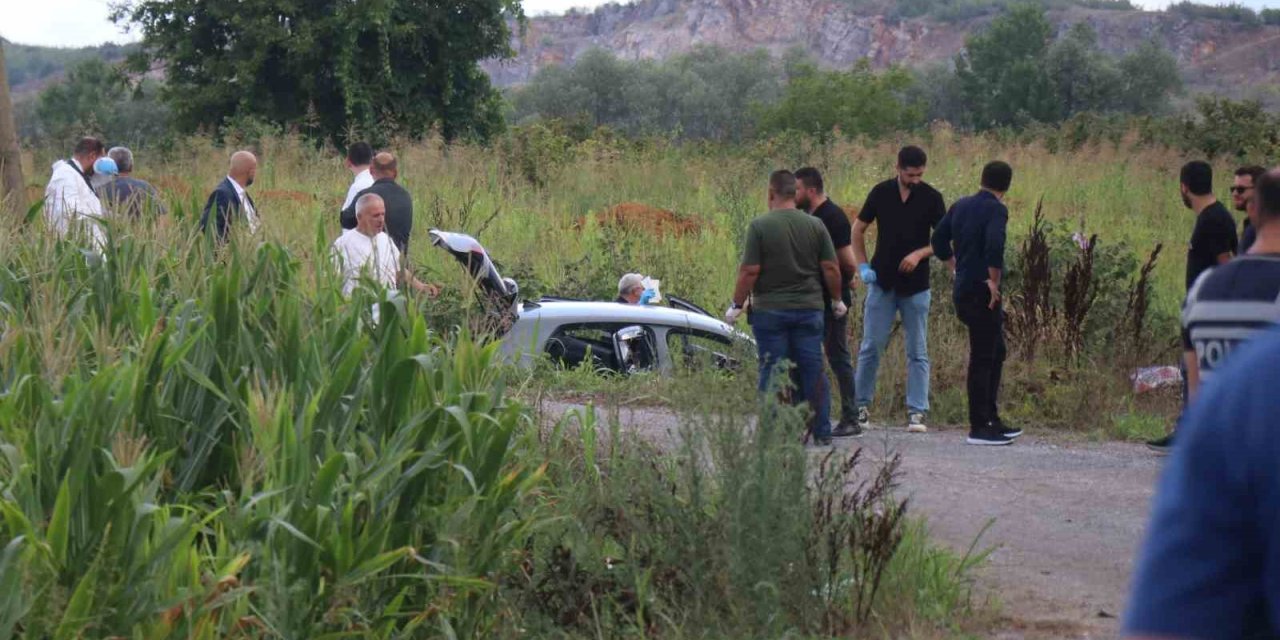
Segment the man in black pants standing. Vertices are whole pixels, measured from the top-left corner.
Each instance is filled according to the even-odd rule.
[[[967,444],[993,446],[1010,445],[1023,431],[1005,425],[999,415],[996,404],[1006,352],[1000,290],[1003,266],[1008,211],[1002,200],[1012,181],[1012,169],[1006,162],[992,161],[983,168],[979,193],[958,200],[938,225],[932,237],[932,245],[935,256],[953,266],[955,274],[954,299],[958,317],[968,327],[970,350],[967,378],[970,428]]]
[[[856,265],[851,244],[851,227],[849,219],[843,210],[826,196],[822,176],[817,168],[805,167],[794,172],[797,183],[797,207],[821,220],[832,240],[841,274],[841,292],[845,306],[851,308]],[[825,330],[824,349],[829,365],[837,380],[841,407],[841,420],[832,432],[832,437],[861,437],[864,429],[859,425],[855,397],[855,375],[849,343],[847,315],[837,317],[832,310],[833,302],[828,296],[824,296],[824,326]]]

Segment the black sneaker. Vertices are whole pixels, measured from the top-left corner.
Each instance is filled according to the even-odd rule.
[[[860,430],[864,431],[870,428],[869,410],[867,406],[859,406],[857,410],[857,425]]]
[[[849,437],[856,438],[864,435],[864,429],[856,422],[840,422],[832,431],[831,436],[834,438],[842,438]]]
[[[1011,439],[1015,439],[1023,434],[1023,429],[1011,426],[1010,426],[1003,422],[1000,418],[996,418],[992,423],[992,426],[1004,436]]]
[[[1162,455],[1168,455],[1171,451],[1175,438],[1173,433],[1159,439],[1146,442],[1148,448]]]
[[[971,445],[986,446],[1006,446],[1013,443],[1013,438],[1006,436],[995,429],[990,427],[981,430],[973,429],[970,430],[967,440],[967,444]]]

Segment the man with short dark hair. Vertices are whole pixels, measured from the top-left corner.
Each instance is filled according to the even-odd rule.
[[[1245,212],[1246,216],[1242,226],[1238,254],[1242,255],[1248,253],[1250,248],[1256,240],[1256,230],[1252,225],[1248,215],[1250,201],[1252,200],[1255,183],[1266,171],[1263,167],[1255,165],[1241,167],[1236,170],[1231,192],[1233,206],[1236,211]]]
[[[804,167],[795,172],[797,183],[796,206],[821,220],[832,240],[841,274],[841,300],[848,308],[852,303],[852,291],[856,264],[851,246],[851,228],[849,219],[843,210],[826,195],[823,177],[815,167]],[[834,317],[831,298],[824,294],[824,348],[829,366],[835,375],[840,393],[841,419],[832,432],[832,437],[860,437],[863,431],[857,420],[854,370],[849,345],[848,316]]]
[[[133,218],[139,218],[143,211],[160,215],[166,214],[166,210],[155,188],[144,180],[132,177],[134,166],[134,159],[131,150],[125,147],[119,146],[110,149],[106,155],[116,163],[118,174],[98,190],[99,196],[106,208],[117,214],[124,214]]]
[[[958,200],[939,224],[932,237],[933,252],[940,259],[954,262],[955,279],[954,298],[957,316],[968,328],[970,352],[967,377],[969,428],[968,444],[995,446],[1008,445],[1023,432],[1005,424],[999,415],[997,400],[1007,350],[1003,333],[1004,314],[1002,309],[1000,288],[1002,279],[1008,210],[1003,201],[1012,181],[1012,169],[1006,162],[994,161],[984,166],[979,193]]]
[[[352,206],[358,194],[374,184],[374,180],[370,170],[374,155],[371,145],[363,140],[352,144],[348,149],[344,162],[346,167],[354,176],[342,206],[340,212]]]
[[[833,301],[833,315],[843,318],[848,308],[841,299],[841,279],[835,251],[830,237],[820,220],[796,209],[796,178],[790,171],[776,171],[770,176],[767,198],[770,211],[751,222],[746,233],[744,251],[731,304],[725,315],[725,323],[734,324],[751,296],[749,320],[756,337],[759,360],[759,392],[767,392],[774,367],[782,361],[790,361],[798,370],[800,385],[793,397],[798,402],[807,401],[814,414],[810,428],[815,446],[825,446],[831,443],[829,401],[822,356],[824,289]]]
[[[398,175],[398,164],[395,156],[389,152],[380,152],[375,155],[370,166],[370,172],[374,180],[373,184],[359,193],[356,198],[369,192],[380,196],[385,204],[385,224],[386,232],[401,253],[407,257],[409,240],[413,221],[413,209],[412,198],[409,192],[396,182]],[[354,204],[343,210],[341,224],[344,229],[352,229],[357,225]]]
[[[98,220],[103,214],[100,200],[94,190],[91,183],[95,162],[105,155],[105,145],[99,138],[88,136],[80,139],[75,146],[71,158],[59,160],[52,165],[52,174],[45,190],[44,214],[48,226],[56,235],[63,236],[76,230],[87,233],[98,248],[104,241],[104,235]]]
[[[923,180],[928,156],[919,146],[906,146],[899,150],[895,177],[878,184],[870,191],[853,227],[852,248],[861,278],[868,285],[863,315],[863,336],[858,355],[856,376],[858,420],[863,429],[869,425],[869,408],[874,396],[880,359],[889,340],[895,317],[901,317],[908,367],[906,403],[908,432],[922,433],[927,431],[926,418],[929,409],[930,371],[927,342],[929,309],[931,305],[929,258],[934,254],[929,237],[947,211],[942,195]],[[868,262],[865,241],[866,230],[875,223],[878,230],[875,256]]]
[[[1203,161],[1192,161],[1185,164],[1180,171],[1180,191],[1184,206],[1195,213],[1196,219],[1187,253],[1186,276],[1186,286],[1189,293],[1202,273],[1215,266],[1227,263],[1237,251],[1238,243],[1234,219],[1213,193],[1212,166]],[[1147,443],[1148,447],[1160,453],[1166,453],[1174,441],[1174,432],[1164,437]],[[1188,399],[1189,389],[1189,364],[1184,354],[1180,367],[1183,373],[1183,402],[1185,406]]]

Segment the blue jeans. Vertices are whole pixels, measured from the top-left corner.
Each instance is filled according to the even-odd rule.
[[[822,310],[753,310],[749,318],[757,343],[760,371],[759,392],[767,392],[773,368],[781,361],[789,361],[795,365],[801,387],[792,395],[797,403],[807,401],[814,414],[811,429],[815,438],[829,437],[831,432],[830,417],[830,398],[826,380],[823,353],[825,326]]]
[[[909,412],[924,412],[929,411],[929,394],[930,364],[927,347],[927,325],[932,293],[928,290],[909,296],[900,296],[891,291],[885,291],[875,284],[869,286],[864,308],[863,337],[858,355],[856,378],[856,401],[859,406],[868,406],[873,400],[880,359],[888,342],[895,316],[900,314],[904,333],[908,370],[906,405]]]

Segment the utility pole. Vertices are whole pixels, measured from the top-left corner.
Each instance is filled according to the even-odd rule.
[[[0,181],[0,212],[6,208],[14,214],[20,216],[25,214],[27,207],[25,185],[22,173],[21,156],[13,114],[13,108],[8,83],[4,52],[3,40],[0,40],[0,171],[3,175]]]

